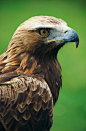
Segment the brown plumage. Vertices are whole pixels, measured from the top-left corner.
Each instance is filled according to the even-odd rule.
[[[59,63],[57,59],[57,54],[59,50],[65,43],[70,42],[76,42],[76,47],[77,47],[79,43],[79,39],[77,33],[72,29],[67,26],[66,22],[63,21],[63,20],[48,16],[37,16],[29,19],[19,26],[12,38],[7,49],[6,50],[0,57],[0,131],[23,131],[21,130],[30,131],[49,131],[52,125],[53,121],[53,108],[58,98],[59,92],[59,90],[62,84],[61,75],[61,68]]]

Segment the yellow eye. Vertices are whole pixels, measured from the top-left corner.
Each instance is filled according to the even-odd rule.
[[[49,32],[48,29],[40,29],[39,32],[39,34],[43,36],[47,36]]]

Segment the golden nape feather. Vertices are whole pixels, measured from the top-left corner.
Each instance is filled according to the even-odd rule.
[[[58,98],[59,92],[59,90],[62,85],[61,67],[58,61],[57,56],[58,52],[62,46],[63,47],[67,42],[76,42],[76,47],[78,47],[79,41],[78,35],[77,34],[74,30],[67,26],[67,23],[60,19],[54,18],[56,17],[46,16],[36,16],[27,20],[18,27],[13,36],[6,50],[0,57],[0,131],[23,131],[21,130],[30,131],[49,131],[52,126],[53,122],[53,108]]]

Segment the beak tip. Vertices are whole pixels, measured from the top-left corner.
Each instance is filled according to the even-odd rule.
[[[76,42],[76,48],[78,48],[79,42]]]
[[[76,42],[76,48],[78,48],[79,43],[79,39],[78,34],[75,42]]]

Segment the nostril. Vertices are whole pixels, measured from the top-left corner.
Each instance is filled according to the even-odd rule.
[[[69,32],[67,31],[63,32],[65,33]]]

